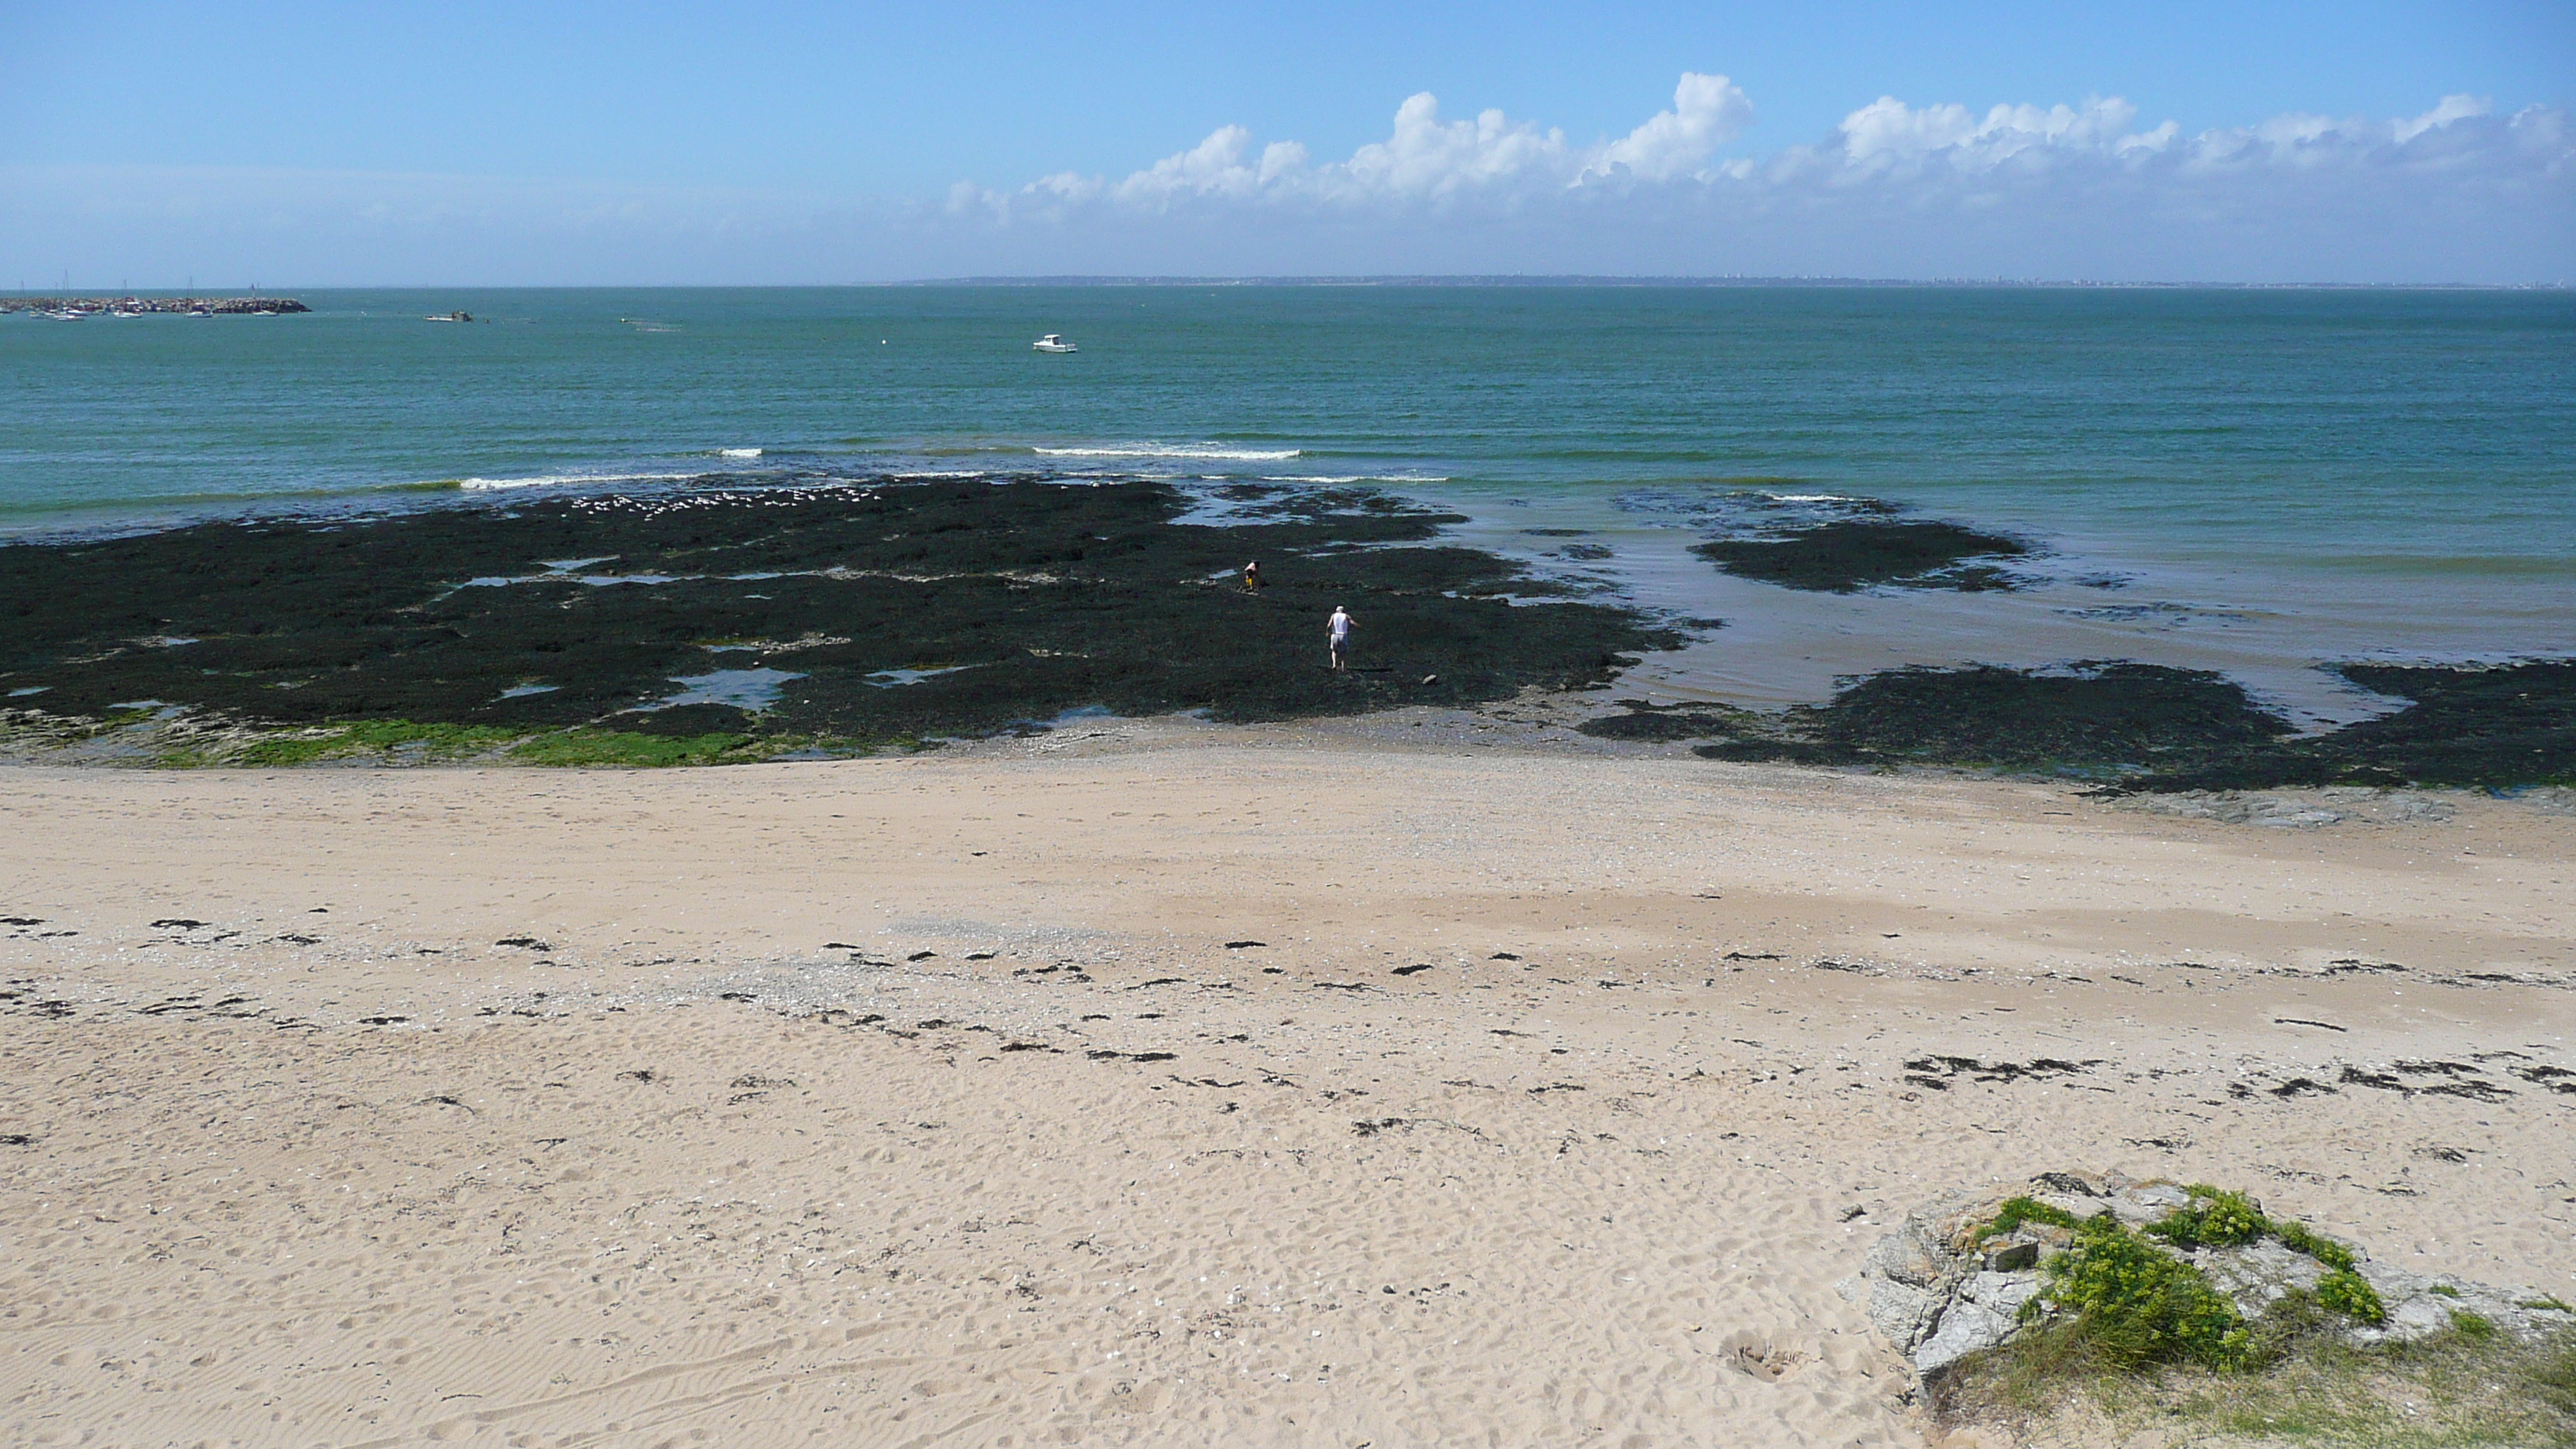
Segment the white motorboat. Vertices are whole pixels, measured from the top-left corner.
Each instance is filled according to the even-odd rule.
[[[1057,334],[1046,334],[1033,343],[1033,350],[1044,353],[1069,354],[1078,351],[1077,345]]]

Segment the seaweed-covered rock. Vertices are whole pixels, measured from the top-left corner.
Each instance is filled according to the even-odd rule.
[[[2135,788],[2165,792],[2226,791],[2309,785],[2414,785],[2498,788],[2576,783],[2576,659],[2548,659],[2489,666],[2337,665],[2334,672],[2367,689],[2410,701],[2404,709],[2325,733],[2213,758],[2195,766],[2165,770],[2135,783]]]
[[[1955,669],[1907,668],[1879,672],[1838,691],[1831,702],[1787,711],[1765,734],[1736,729],[1736,739],[1697,750],[1703,757],[1742,761],[1771,759],[1802,763],[1939,763],[2105,771],[2206,763],[2268,746],[2294,727],[2254,705],[2240,686],[2212,672],[2126,662],[2088,661],[2050,672],[1978,665]]]
[[[1458,705],[1604,681],[1641,651],[1683,642],[1632,611],[1579,602],[1515,603],[1552,587],[1495,555],[1436,542],[1453,518],[1367,493],[1238,489],[1223,525],[1189,518],[1191,500],[1166,483],[1063,484],[1028,478],[672,488],[341,520],[207,524],[126,538],[0,546],[0,688],[59,717],[101,717],[141,699],[277,726],[392,719],[533,732],[579,726],[688,737],[717,733],[875,740],[999,732],[1091,705],[1130,715],[1202,709],[1226,721],[1346,714],[1408,704]],[[1359,617],[1351,670],[1326,668],[1322,620],[1343,604]],[[1265,589],[1237,582],[1247,556],[1264,561]]]
[[[2012,579],[1992,564],[1975,561],[2021,557],[2029,551],[2021,542],[1946,522],[1866,517],[1842,519],[1792,531],[1781,537],[1720,539],[1693,546],[1692,552],[1741,577],[1805,590],[1849,593],[1884,583],[1972,592],[2012,588]]]
[[[2247,800],[2242,792],[2279,787],[2328,787],[2375,820],[2438,816],[2447,806],[2389,800],[2380,793],[2397,786],[2547,787],[2576,781],[2576,660],[2545,660],[2478,668],[2337,666],[2354,681],[2416,700],[2407,709],[2319,734],[2300,737],[2293,723],[2257,705],[2240,685],[2215,672],[2125,661],[2083,661],[2051,669],[1910,667],[1883,671],[1847,684],[1829,701],[1768,716],[1681,708],[1640,709],[1588,723],[1587,732],[1614,738],[1708,738],[1693,753],[1713,760],[1828,765],[1958,765],[2059,772],[2094,779],[2110,794],[2179,796],[2164,812],[2247,823],[2298,826],[2333,824],[2348,813],[2341,805]]]

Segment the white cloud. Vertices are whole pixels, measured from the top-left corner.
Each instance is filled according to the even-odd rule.
[[[1134,173],[1114,189],[1119,200],[1152,204],[1183,194],[1247,196],[1260,186],[1260,172],[1243,164],[1243,156],[1252,134],[1239,124],[1219,128],[1191,150],[1168,157],[1147,170]]]
[[[1232,125],[1124,180],[1047,177],[1008,198],[1013,217],[1092,256],[1154,254],[1156,269],[1245,272],[1531,270],[2365,280],[2554,278],[2576,270],[2576,154],[2564,112],[2539,106],[2499,118],[2488,99],[2454,94],[2414,117],[2371,120],[2286,112],[2245,125],[2188,132],[2171,118],[2143,126],[2136,106],[2116,95],[2060,104],[1914,105],[1890,95],[1852,112],[1823,140],[1754,156],[1717,155],[1753,122],[1753,101],[1725,75],[1683,72],[1671,104],[1624,134],[1578,145],[1558,130],[1493,109],[1451,120],[1428,92],[1405,99],[1386,138],[1319,165],[1294,141],[1266,146]],[[1101,245],[1102,228],[1142,209],[1171,218],[1159,241],[1130,232],[1123,248]]]
[[[1620,179],[1665,182],[1691,174],[1752,120],[1750,99],[1725,76],[1684,72],[1676,88],[1673,108],[1655,114],[1624,137],[1581,149],[1570,145],[1561,129],[1543,128],[1490,107],[1470,119],[1444,120],[1436,95],[1417,92],[1398,107],[1387,139],[1360,145],[1346,160],[1315,166],[1301,142],[1273,141],[1249,164],[1251,133],[1239,125],[1221,127],[1190,148],[1116,181],[1064,172],[1024,186],[1019,196],[1043,207],[1105,199],[1161,210],[1198,198],[1357,206],[1388,201],[1440,205],[1473,197],[1508,198],[1594,181]]]
[[[84,256],[112,277],[237,275],[307,285],[353,282],[803,281],[1001,273],[1275,274],[1457,272],[2085,277],[2186,280],[2505,281],[2576,279],[2576,133],[2565,110],[2534,105],[2500,115],[2488,98],[2453,95],[2410,117],[2335,117],[2290,111],[2242,125],[2189,131],[2170,118],[2148,127],[2125,99],[1984,107],[1879,98],[1809,144],[1721,156],[1752,122],[1753,102],[1725,75],[1682,72],[1669,109],[1590,143],[1496,109],[1452,120],[1427,93],[1404,100],[1385,135],[1335,160],[1232,124],[1124,176],[1062,171],[1006,190],[963,180],[942,195],[896,200],[515,178],[136,168],[0,168],[0,251],[37,275]]]
[[[1436,97],[1425,91],[1408,98],[1398,109],[1389,140],[1361,146],[1348,161],[1320,172],[1326,192],[1339,195],[1379,193],[1410,197],[1445,197],[1463,189],[1508,184],[1531,174],[1561,170],[1567,152],[1561,131],[1540,132],[1533,124],[1512,122],[1500,109],[1486,109],[1472,121],[1442,122]]]
[[[1674,109],[1659,113],[1637,127],[1627,136],[1600,149],[1584,170],[1584,179],[1625,175],[1648,181],[1666,181],[1695,172],[1717,147],[1732,140],[1753,122],[1753,108],[1748,96],[1725,76],[1684,72],[1676,88]]]
[[[2039,148],[2114,152],[2156,148],[2173,133],[2162,129],[2146,137],[2126,133],[2136,116],[2135,107],[2121,98],[2089,99],[2080,108],[2059,104],[2044,110],[2033,105],[1996,105],[1980,123],[1964,105],[1948,104],[1915,109],[1892,97],[1885,97],[1847,116],[1837,131],[1842,160],[1851,166],[1879,172],[1935,159],[1966,170],[1992,168]]]
[[[2413,119],[2395,123],[2393,131],[2394,140],[2402,145],[2429,131],[2447,125],[2454,121],[2492,114],[2491,98],[2455,94],[2443,97],[2436,107]]]
[[[1885,158],[1914,158],[1931,151],[1956,145],[1975,133],[1976,123],[1966,107],[1954,103],[1915,109],[1892,97],[1883,96],[1871,105],[1848,115],[1839,128],[1843,153],[1854,164],[1867,165]]]

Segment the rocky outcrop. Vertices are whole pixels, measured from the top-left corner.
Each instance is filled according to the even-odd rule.
[[[1899,1228],[1870,1246],[1860,1272],[1835,1286],[1847,1300],[1862,1303],[1873,1325],[1926,1377],[1937,1376],[1965,1355],[2009,1343],[2024,1326],[2024,1307],[2036,1300],[2047,1310],[2048,1261],[2071,1246],[2075,1235],[2065,1226],[2029,1220],[2005,1233],[1990,1232],[2006,1203],[2024,1197],[2078,1220],[2108,1211],[2125,1226],[2144,1227],[2194,1205],[2191,1192],[2171,1182],[2133,1180],[2119,1174],[2051,1171],[2022,1184],[1954,1192],[1913,1209]],[[2447,1276],[2426,1277],[2376,1262],[2357,1246],[2339,1245],[2350,1252],[2354,1271],[2377,1295],[2385,1315],[2377,1324],[2346,1319],[2334,1331],[2356,1346],[2417,1340],[2452,1326],[2456,1315],[2471,1315],[2526,1340],[2576,1325],[2576,1311],[2532,1288],[2511,1291]],[[2274,1232],[2235,1246],[2164,1247],[2172,1257],[2195,1268],[2250,1321],[2296,1290],[2314,1293],[2333,1268],[2313,1253],[2296,1250]]]

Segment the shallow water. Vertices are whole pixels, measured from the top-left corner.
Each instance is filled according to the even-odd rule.
[[[311,316],[77,324],[0,316],[0,379],[13,403],[0,443],[0,534],[35,535],[244,511],[497,504],[555,489],[630,488],[709,472],[767,479],[896,471],[1169,477],[1201,490],[1247,480],[1385,487],[1471,515],[1461,538],[1673,615],[1727,622],[1631,676],[1642,693],[1763,703],[1821,696],[1835,677],[1908,662],[2040,663],[2115,656],[2222,668],[2305,716],[2348,719],[2374,704],[2311,666],[2341,658],[2469,659],[2567,651],[2576,613],[2576,297],[2563,293],[1937,289],[1192,288],[314,292]],[[1687,551],[1699,539],[1829,508],[1836,495],[1871,496],[2026,539],[2040,550],[2019,593],[1817,595],[1729,578]],[[1074,356],[1032,354],[1028,340],[1052,329],[1082,344]],[[428,327],[420,317],[461,307],[498,322]]]

